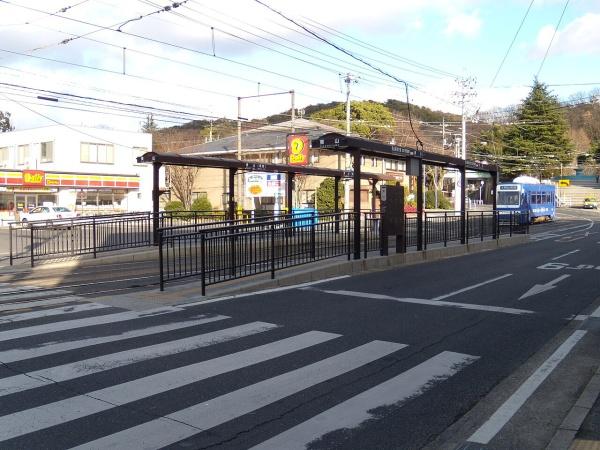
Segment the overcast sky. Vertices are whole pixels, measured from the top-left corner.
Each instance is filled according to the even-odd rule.
[[[353,100],[406,100],[403,80],[408,82],[411,103],[457,113],[451,94],[457,90],[456,77],[474,77],[476,81],[473,108],[483,110],[517,103],[526,95],[536,74],[562,99],[600,87],[600,0],[410,0],[354,2],[343,1],[289,0],[251,0],[189,0],[177,8],[153,14],[171,3],[158,0],[0,0],[0,110],[11,112],[13,125],[18,129],[61,123],[138,131],[143,111],[139,106],[124,107],[121,103],[149,106],[173,111],[155,113],[161,127],[181,123],[191,118],[216,117],[237,118],[237,97],[294,90],[296,107],[345,100],[343,77],[350,72],[355,80],[350,87]],[[241,117],[258,118],[290,109],[290,94],[242,100]],[[340,48],[338,49],[308,34],[308,30]],[[96,99],[118,102],[99,106]],[[61,96],[60,92],[94,99]],[[40,100],[37,96],[56,98],[60,101]],[[344,50],[373,66],[351,58]],[[290,20],[265,7],[270,5]],[[500,65],[516,35],[505,62]]]

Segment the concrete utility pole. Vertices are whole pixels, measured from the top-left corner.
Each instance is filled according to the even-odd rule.
[[[348,73],[344,79],[347,88],[346,93],[346,135],[351,135],[351,124],[350,119],[351,115],[350,92],[350,84],[353,82],[357,83],[357,81],[352,74]],[[349,209],[350,197],[350,180],[345,179],[344,182],[344,209]],[[346,153],[345,155],[344,168],[342,169],[346,170],[350,167],[351,163],[350,158],[351,158],[349,153]]]
[[[291,95],[291,129],[293,133],[295,130],[295,93],[294,89],[289,91],[272,93],[252,95],[250,96],[238,97],[238,109],[237,132],[237,159],[242,161],[242,132],[241,121],[246,119],[241,116],[241,100],[244,99],[256,98],[280,95]],[[238,170],[236,192],[238,205],[244,206],[243,205],[245,195],[243,183],[243,174]],[[259,88],[260,90],[260,83]]]
[[[461,111],[461,122],[462,126],[461,135],[461,145],[459,158],[466,160],[466,115],[467,107],[471,100],[476,95],[475,86],[476,81],[474,77],[466,77],[464,78],[459,78],[456,80],[459,90],[454,93],[455,101],[456,104],[460,105]],[[458,181],[455,185],[455,210],[462,211],[462,200],[458,194],[461,190],[461,186]],[[466,178],[464,181],[466,184]]]

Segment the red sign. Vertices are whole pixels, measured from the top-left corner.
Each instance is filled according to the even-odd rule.
[[[309,140],[307,134],[287,134],[287,147],[288,161],[290,165],[308,165],[309,161]]]
[[[23,186],[45,186],[45,172],[38,170],[23,170],[22,174]]]

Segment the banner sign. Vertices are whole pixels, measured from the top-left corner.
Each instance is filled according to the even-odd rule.
[[[23,186],[45,186],[45,175],[44,171],[36,170],[23,170],[22,174],[22,178]]]
[[[309,161],[309,151],[310,147],[308,138],[308,134],[287,134],[287,149],[288,161],[290,165],[308,165]]]
[[[285,175],[280,173],[249,172],[244,174],[245,178],[245,194],[249,197],[270,197],[283,196],[285,185]]]

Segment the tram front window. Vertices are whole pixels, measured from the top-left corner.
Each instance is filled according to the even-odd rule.
[[[518,206],[520,205],[519,198],[519,192],[517,191],[509,192],[511,191],[499,191],[498,194],[497,204],[501,205]]]

